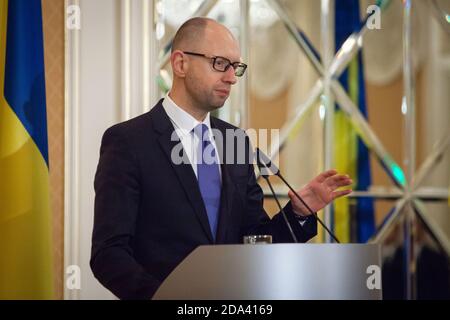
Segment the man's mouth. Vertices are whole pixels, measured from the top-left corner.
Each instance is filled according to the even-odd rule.
[[[219,95],[226,96],[228,96],[230,92],[229,90],[223,89],[216,89],[215,91],[219,93]]]

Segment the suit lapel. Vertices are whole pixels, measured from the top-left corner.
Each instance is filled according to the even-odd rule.
[[[160,134],[158,141],[167,158],[178,177],[180,183],[184,189],[185,193],[192,205],[195,213],[201,224],[211,243],[213,243],[213,239],[208,220],[207,214],[199,188],[197,179],[188,158],[183,149],[183,163],[179,164],[175,164],[172,160],[171,156],[172,152],[181,142],[179,139],[172,141],[172,133],[174,132],[174,128],[168,116],[164,110],[162,104],[162,99],[152,110],[152,117],[154,128]]]

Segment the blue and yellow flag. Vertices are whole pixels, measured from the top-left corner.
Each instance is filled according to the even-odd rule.
[[[0,299],[53,299],[53,285],[51,239],[51,219],[49,199],[49,173],[46,108],[42,17],[41,4],[40,0],[0,0],[0,219]]]
[[[335,166],[338,171],[348,173],[354,180],[354,189],[360,191],[366,191],[371,184],[371,175],[369,153],[368,149],[356,133],[349,119],[339,107],[335,113]],[[334,212],[334,229],[338,238],[343,242],[366,242],[375,231],[375,225],[373,200],[369,198],[352,199],[346,197],[335,200],[333,208]],[[336,50],[338,50],[350,35],[360,29],[362,22],[360,18],[359,0],[338,0],[335,6],[335,34]],[[350,63],[348,67],[339,78],[340,83],[347,92],[352,101],[356,104],[363,115],[367,118],[367,111],[362,56],[360,51]]]

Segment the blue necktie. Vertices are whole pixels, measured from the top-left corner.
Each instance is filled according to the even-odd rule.
[[[208,128],[205,124],[199,124],[193,129],[200,142],[197,151],[197,174],[200,191],[202,196],[207,213],[210,226],[214,241],[216,236],[220,203],[221,191],[221,183],[219,167],[216,155],[216,151],[213,145],[209,139]]]

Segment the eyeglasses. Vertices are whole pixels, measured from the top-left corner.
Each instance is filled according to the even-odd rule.
[[[239,62],[232,62],[228,59],[223,57],[217,56],[210,56],[203,54],[192,52],[183,51],[184,54],[192,55],[197,56],[204,57],[212,60],[214,69],[221,72],[226,72],[231,65],[233,67],[235,76],[240,77],[245,73],[247,66],[246,64]]]

